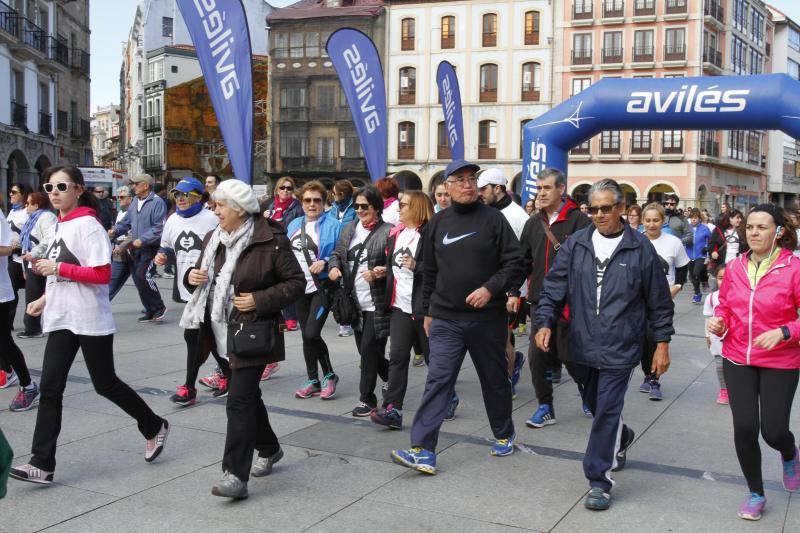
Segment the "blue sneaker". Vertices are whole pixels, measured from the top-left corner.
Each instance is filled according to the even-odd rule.
[[[491,449],[491,455],[499,457],[506,456],[513,454],[514,450],[514,441],[516,437],[516,434],[512,434],[512,436],[508,438],[504,439],[498,439]]]
[[[392,450],[391,457],[393,462],[402,466],[424,473],[432,475],[436,475],[436,454],[419,447],[413,447],[408,450]]]
[[[525,422],[528,427],[537,428],[541,428],[547,425],[551,425],[556,423],[556,420],[553,407],[549,404],[541,404],[532,417]]]
[[[593,414],[588,404],[584,403],[582,406],[582,411],[585,417],[588,418],[593,418]]]
[[[584,505],[587,509],[600,511],[609,509],[611,502],[611,495],[603,490],[602,488],[592,487],[586,496],[584,501]]]
[[[524,354],[518,351],[514,353],[516,356],[511,379],[512,387],[513,389],[519,381],[522,367],[526,359]]]
[[[692,298],[692,303],[695,304],[701,304],[702,302],[702,294],[694,294]]]
[[[448,407],[444,420],[449,421],[453,420],[455,417],[455,412],[460,402],[458,395],[454,392],[453,396]]]

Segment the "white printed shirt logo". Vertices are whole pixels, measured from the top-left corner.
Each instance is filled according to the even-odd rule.
[[[458,236],[451,238],[449,237],[449,233],[446,233],[446,234],[443,239],[443,243],[444,245],[448,245],[463,239],[471,236],[477,234],[477,232],[473,232],[469,233]]]

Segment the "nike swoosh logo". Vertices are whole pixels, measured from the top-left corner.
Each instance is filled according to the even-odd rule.
[[[458,241],[476,234],[478,232],[473,232],[469,233],[458,236],[451,238],[449,237],[449,233],[446,234],[443,239],[443,243],[444,245],[448,245]]]

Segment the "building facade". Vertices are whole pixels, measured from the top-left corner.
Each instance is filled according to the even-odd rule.
[[[92,165],[89,114],[89,13],[88,0],[68,2],[52,0],[4,0],[0,5],[0,189],[5,200],[9,184],[18,181],[39,188],[41,172],[49,166],[61,164]]]
[[[388,50],[387,75],[389,171],[407,184],[420,182],[426,184],[441,175],[450,158],[436,79],[437,65],[446,60],[454,66],[460,87],[462,102],[466,158],[478,162],[481,166],[501,168],[516,191],[521,187],[522,125],[548,111],[554,102],[552,78],[553,7],[556,3],[542,0],[472,1],[452,1],[430,2],[394,0],[389,9],[387,37]]]
[[[112,139],[118,138],[119,132],[119,105],[113,104],[106,106],[98,106],[97,111],[92,114],[90,123],[91,131],[91,142],[94,161],[94,166],[105,166],[106,157],[112,149]]]

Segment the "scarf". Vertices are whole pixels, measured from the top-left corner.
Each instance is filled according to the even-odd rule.
[[[231,285],[231,281],[235,265],[241,253],[250,242],[253,234],[254,228],[253,218],[248,218],[242,225],[232,233],[227,232],[218,226],[214,231],[204,251],[200,269],[209,272],[209,282],[197,288],[184,309],[180,322],[180,326],[185,329],[199,329],[204,317],[212,284],[215,285],[210,315],[211,321],[218,324],[227,325],[234,289]],[[224,264],[215,277],[213,274],[214,261],[220,244],[226,249]]]
[[[286,210],[288,210],[292,203],[293,199],[291,196],[285,200],[282,200],[277,196],[274,201],[273,208],[270,218],[275,221],[281,221]]]
[[[377,225],[381,220],[380,216],[373,221],[373,222],[366,224],[362,223],[362,226],[366,229],[371,232]]]
[[[334,201],[333,205],[336,209],[337,219],[342,220],[347,210],[351,207],[354,200],[352,196],[347,199],[346,204],[345,202],[341,202]]]
[[[24,207],[25,207],[25,205],[21,203],[17,203],[15,204],[11,204],[11,210],[14,211],[18,211]]]
[[[31,237],[37,221],[44,211],[43,209],[38,209],[31,214],[30,214],[21,231],[20,236],[20,242],[23,255],[31,251],[32,248]]]
[[[397,198],[395,197],[391,197],[384,200],[384,210],[388,208],[391,204],[397,201]]]
[[[182,210],[176,207],[176,212],[180,216],[184,218],[190,218],[197,214],[202,210],[204,206],[203,206],[202,202],[197,202],[185,210]]]

